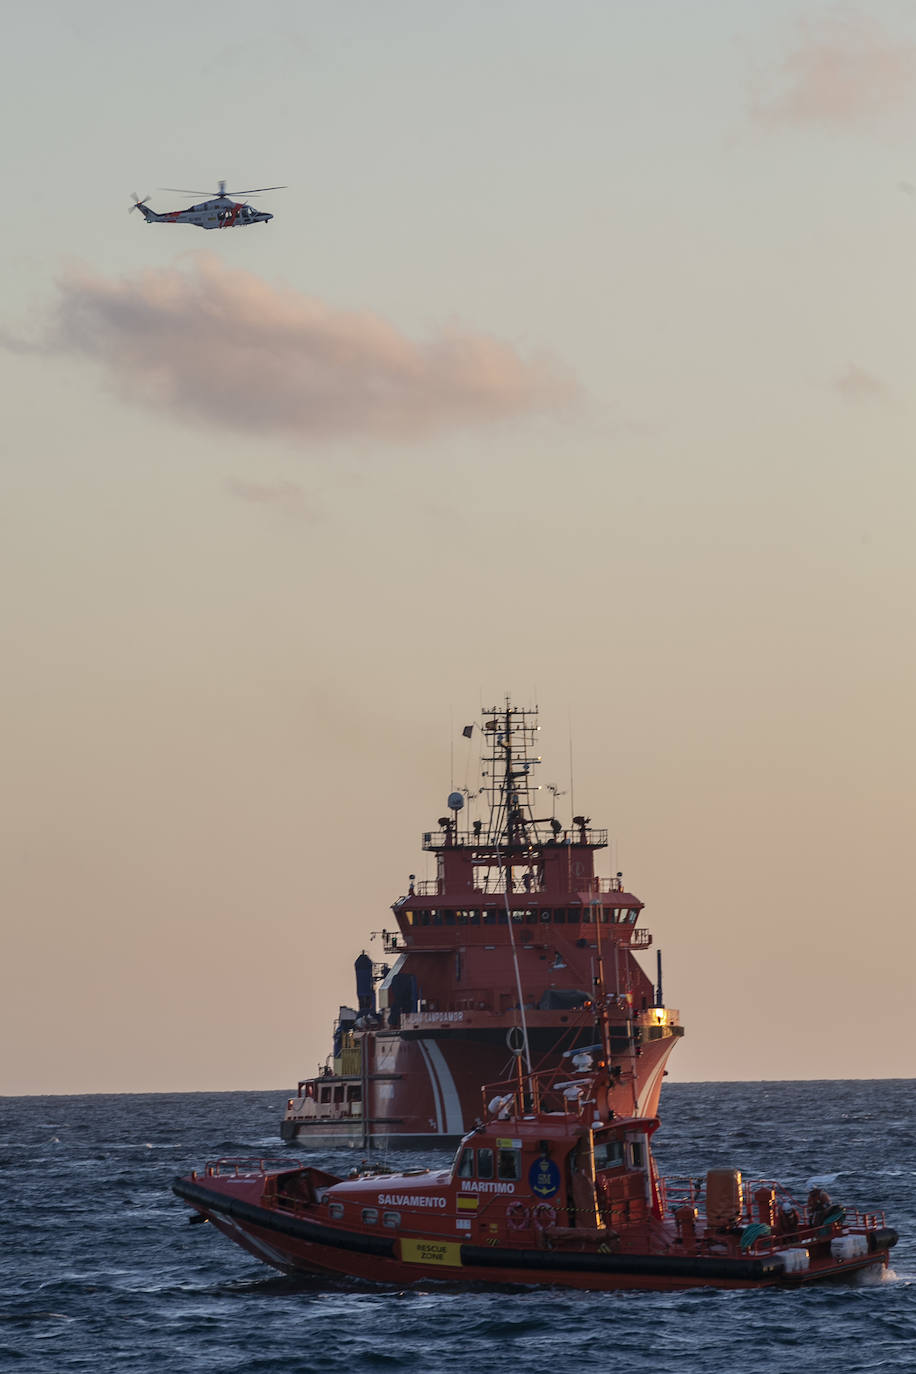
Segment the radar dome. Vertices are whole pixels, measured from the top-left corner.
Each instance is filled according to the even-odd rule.
[[[447,804],[448,808],[454,811],[458,811],[464,807],[464,798],[462,793],[455,791],[450,794],[447,800]]]

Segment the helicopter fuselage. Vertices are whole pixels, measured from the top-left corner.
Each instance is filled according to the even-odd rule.
[[[138,202],[137,206],[147,223],[174,223],[194,225],[207,230],[243,227],[258,223],[266,223],[272,219],[273,215],[242,202],[235,202],[226,196],[220,196],[182,210],[160,213],[150,210],[147,205]]]

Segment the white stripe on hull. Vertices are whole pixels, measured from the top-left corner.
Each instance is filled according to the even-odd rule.
[[[453,1077],[439,1046],[434,1040],[425,1041],[432,1064],[436,1070],[445,1112],[445,1134],[464,1135],[463,1116],[460,1100]]]
[[[436,1131],[441,1134],[443,1130],[443,1119],[441,1095],[437,1076],[429,1052],[429,1041],[417,1040],[416,1043],[424,1059],[432,1086],[436,1117]]]

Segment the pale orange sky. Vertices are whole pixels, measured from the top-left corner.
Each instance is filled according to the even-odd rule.
[[[913,880],[908,846],[914,789],[913,420],[915,18],[904,8],[712,1],[697,7],[519,3],[452,10],[399,0],[379,12],[282,3],[194,10],[177,54],[168,36],[179,9],[134,16],[99,0],[75,23],[64,6],[16,17],[18,65],[4,80],[23,130],[11,170],[23,212],[10,219],[0,357],[7,397],[2,445],[3,806],[0,1093],[291,1087],[326,1054],[336,1007],[353,998],[352,962],[422,864],[418,836],[441,815],[461,726],[505,693],[541,708],[545,780],[567,789],[572,729],[576,806],[612,832],[616,858],[665,957],[665,994],[688,1028],[671,1062],[672,1079],[912,1076]],[[222,176],[291,188],[264,199],[273,223],[224,235],[152,225],[126,213],[131,188],[173,209],[160,184],[204,187]],[[182,92],[182,102],[136,99],[136,88]],[[210,20],[218,11],[224,47],[214,54]]]

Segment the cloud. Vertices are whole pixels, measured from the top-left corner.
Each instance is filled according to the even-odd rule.
[[[795,42],[772,75],[768,94],[753,93],[750,113],[757,122],[771,126],[817,125],[835,127],[854,125],[903,104],[912,91],[916,77],[916,43],[890,35],[872,15],[845,9],[827,13],[814,21],[800,21]]]
[[[371,436],[386,439],[420,438],[445,429],[495,421],[568,403],[576,392],[572,380],[547,360],[527,360],[512,347],[487,335],[454,328],[417,342],[371,312],[342,311],[289,288],[278,288],[206,255],[193,258],[182,268],[153,269],[114,280],[73,268],[59,283],[59,298],[40,348],[93,359],[122,397],[188,419],[230,429],[283,433],[305,440],[341,436]]]
[[[834,387],[845,400],[852,403],[866,402],[886,397],[886,388],[879,378],[851,362],[844,372],[834,380]]]
[[[299,485],[288,481],[279,481],[271,483],[257,483],[235,479],[227,479],[225,485],[228,491],[239,499],[251,504],[270,506],[289,514],[310,517],[314,514],[307,505],[305,493]]]

